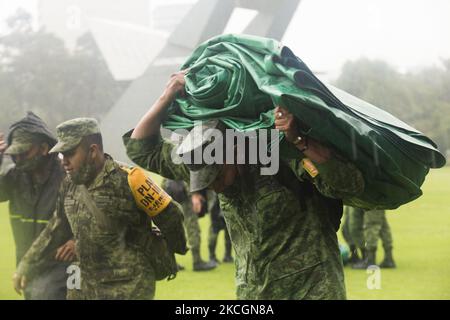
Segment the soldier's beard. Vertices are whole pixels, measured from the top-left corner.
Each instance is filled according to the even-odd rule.
[[[44,165],[47,161],[49,156],[45,155],[37,155],[30,159],[26,159],[19,161],[18,160],[15,164],[16,169],[23,172],[32,172]]]
[[[84,162],[77,171],[77,172],[72,173],[69,175],[72,182],[77,185],[87,185],[92,181],[94,180],[96,173],[96,168],[93,162],[88,160],[89,156],[89,154],[88,154],[85,161]]]

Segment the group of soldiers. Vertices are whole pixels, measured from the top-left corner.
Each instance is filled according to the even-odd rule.
[[[167,240],[171,252],[183,254],[187,251],[181,206],[170,199],[151,217],[138,207],[129,185],[127,171],[109,155],[103,151],[102,137],[96,119],[80,118],[67,121],[57,127],[57,140],[44,122],[33,113],[29,113],[26,117],[12,126],[6,141],[1,140],[1,154],[9,154],[15,163],[0,176],[0,192],[2,201],[9,201],[11,222],[17,250],[17,270],[13,277],[14,286],[19,295],[23,291],[26,299],[153,299],[155,292],[156,273],[149,259],[152,237],[152,224],[156,225]],[[80,287],[68,288],[66,271],[70,263],[80,269]],[[61,161],[57,154],[63,155]]]
[[[301,157],[280,163],[279,171],[274,175],[260,175],[261,164],[237,164],[235,150],[233,162],[220,163],[194,163],[174,161],[174,154],[181,159],[207,146],[210,141],[202,138],[210,129],[225,130],[219,121],[197,124],[179,146],[161,137],[160,128],[169,107],[178,94],[184,94],[185,80],[183,71],[171,76],[165,90],[134,128],[122,137],[128,157],[140,168],[156,173],[167,179],[161,189],[150,180],[133,192],[130,183],[130,171],[128,166],[117,162],[103,150],[102,138],[97,121],[88,117],[69,120],[56,127],[56,138],[42,120],[32,113],[11,126],[8,136],[0,139],[0,155],[9,154],[15,163],[0,175],[0,200],[9,202],[12,223],[17,250],[17,270],[13,277],[14,288],[28,299],[151,299],[155,296],[156,266],[152,261],[152,230],[156,227],[167,243],[168,251],[184,255],[188,250],[185,225],[194,261],[193,270],[208,270],[216,265],[215,250],[210,250],[210,260],[206,263],[200,256],[198,218],[208,209],[220,223],[214,223],[210,248],[215,249],[215,238],[220,229],[228,229],[230,241],[226,248],[224,261],[232,261],[231,246],[232,242],[236,272],[237,299],[346,299],[343,267],[336,233],[339,228],[345,199],[363,192],[365,184],[362,174],[354,164],[299,130],[295,118],[288,110],[278,106],[274,108],[275,128],[283,132],[287,142],[300,151]],[[81,288],[67,290],[65,270],[70,263],[81,270]],[[365,256],[369,257],[370,247],[365,245]],[[144,198],[138,200],[139,192]]]
[[[353,269],[365,269],[372,265],[376,265],[376,254],[379,240],[381,240],[384,251],[384,259],[378,266],[382,268],[397,268],[393,256],[393,241],[390,227],[386,217],[385,210],[365,210],[358,208],[346,206],[344,212],[344,222],[342,228],[342,234],[350,249],[350,253],[349,262]]]
[[[192,254],[194,272],[214,269],[219,262],[215,255],[218,232],[225,230],[226,248],[223,262],[232,262],[231,243],[218,202],[217,195],[213,191],[190,194],[185,182],[165,179],[162,185],[181,206],[174,203],[166,207],[161,216],[150,219],[137,208],[131,195],[126,172],[103,150],[101,133],[95,119],[81,118],[68,121],[57,127],[56,138],[43,120],[30,111],[26,117],[11,125],[8,137],[0,136],[0,164],[2,168],[0,176],[0,201],[9,201],[10,217],[16,248],[16,259],[17,271],[13,277],[14,287],[19,294],[23,292],[26,299],[84,299],[153,298],[155,290],[155,280],[151,270],[151,266],[143,255],[148,234],[153,222],[166,234],[177,235],[171,243],[173,251],[182,254],[186,252],[184,234],[180,228],[180,222],[184,224]],[[200,253],[200,228],[198,220],[206,211],[211,212],[211,228],[209,236],[210,261],[204,262]],[[67,271],[70,264],[79,266],[83,277],[82,288],[67,290]],[[2,166],[4,154],[10,156],[14,163]],[[101,212],[98,216],[89,211]],[[123,280],[130,282],[124,286]],[[120,284],[115,289],[114,283]]]

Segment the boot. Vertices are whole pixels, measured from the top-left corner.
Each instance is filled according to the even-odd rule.
[[[194,263],[193,268],[194,271],[208,271],[213,269],[217,267],[217,263],[213,261],[209,261],[207,262],[203,261],[199,261],[199,262]]]
[[[374,265],[375,265],[376,255],[376,249],[364,249],[363,252],[363,259],[356,263],[352,265],[352,268],[355,269],[367,269],[369,266]]]
[[[392,249],[387,249],[386,251],[385,249],[385,254],[384,259],[380,265],[380,268],[396,268],[396,265],[392,255]]]
[[[233,256],[232,258],[231,254],[225,254],[224,259],[223,257],[223,262],[226,263],[233,263],[234,261]]]
[[[182,271],[186,269],[185,268],[184,266],[177,263],[177,267],[178,271]]]
[[[376,249],[369,249],[371,250],[367,250],[367,262],[368,266],[375,265],[376,265]]]
[[[213,261],[205,262],[201,257],[199,248],[192,248],[193,262],[193,270],[196,271],[207,271],[216,268],[217,264]]]
[[[358,254],[358,250],[356,246],[355,245],[351,245],[350,248],[350,257],[348,263],[352,265],[357,263],[361,261],[361,259]]]
[[[217,258],[215,254],[210,254],[210,259],[208,259],[212,262],[216,263],[216,265],[219,264],[219,260]]]

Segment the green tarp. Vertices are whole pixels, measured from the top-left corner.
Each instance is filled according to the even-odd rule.
[[[445,159],[433,141],[415,129],[388,113],[343,91],[319,81],[309,69],[290,49],[271,39],[245,35],[224,35],[213,38],[199,46],[180,69],[189,69],[186,78],[186,97],[177,99],[169,110],[169,115],[163,126],[169,129],[192,128],[197,120],[219,119],[229,128],[246,131],[273,127],[274,121],[273,109],[275,105],[284,106],[297,117],[302,128],[312,137],[333,148],[348,159],[354,162],[363,173],[366,184],[365,192],[359,196],[345,201],[349,205],[369,209],[394,209],[419,197],[422,193],[420,188],[430,168],[439,168],[445,164]],[[281,156],[287,159],[297,152],[293,148],[286,152],[290,146],[282,141]]]

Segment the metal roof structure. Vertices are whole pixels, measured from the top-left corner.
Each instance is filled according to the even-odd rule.
[[[266,0],[253,1],[249,0],[199,0],[191,8],[163,44],[159,43],[153,43],[154,50],[150,55],[152,60],[146,70],[140,77],[133,81],[127,90],[106,116],[101,120],[101,127],[104,138],[105,150],[121,161],[129,161],[126,156],[121,137],[127,131],[131,129],[145,113],[162,92],[171,74],[176,71],[193,50],[201,43],[212,37],[223,33],[226,28],[235,9],[240,8],[254,10],[258,12],[241,33],[274,38],[281,40],[301,0],[282,0],[278,1]]]

